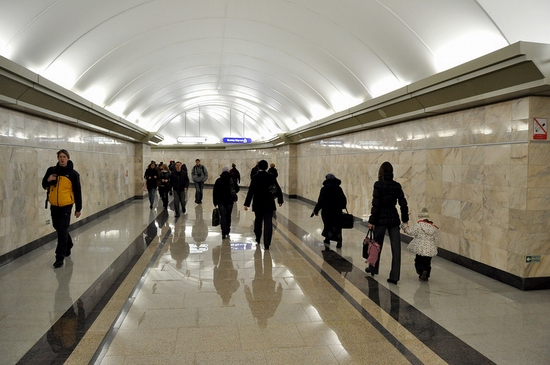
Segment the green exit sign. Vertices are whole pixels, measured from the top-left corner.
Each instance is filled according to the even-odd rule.
[[[526,256],[526,263],[540,262],[541,260],[541,256],[539,255],[534,255],[532,256]]]

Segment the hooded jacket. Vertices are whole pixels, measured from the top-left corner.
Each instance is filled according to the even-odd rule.
[[[342,210],[346,208],[347,204],[347,199],[341,187],[341,180],[337,178],[331,178],[324,181],[316,204],[314,208],[314,215],[321,211],[322,217],[333,217],[337,218],[342,215]]]
[[[238,189],[236,189],[229,172],[225,170],[215,182],[213,189],[213,202],[214,206],[220,205],[230,205],[234,203],[231,193],[231,185],[235,191],[238,192]]]
[[[404,232],[414,237],[407,247],[411,251],[418,255],[432,257],[437,255],[437,246],[439,245],[438,232],[438,227],[431,222],[423,220],[419,220],[413,227],[409,227],[403,224],[402,228]]]
[[[72,161],[68,160],[67,164],[64,168],[58,163],[54,166],[48,168],[42,180],[42,187],[48,191],[48,200],[52,206],[62,207],[75,204],[75,211],[79,213],[82,209],[82,198],[80,181],[80,177],[78,173],[74,168]],[[58,175],[56,180],[48,182],[48,177],[53,174]]]

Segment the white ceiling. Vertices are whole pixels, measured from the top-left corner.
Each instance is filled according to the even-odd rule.
[[[308,124],[449,68],[519,41],[550,43],[548,27],[550,0],[194,0],[0,0],[0,55],[9,59],[45,77],[151,132],[158,132],[164,136],[163,144],[175,144],[177,136],[206,136],[209,143],[219,143],[223,137],[248,137],[256,141],[265,140]]]

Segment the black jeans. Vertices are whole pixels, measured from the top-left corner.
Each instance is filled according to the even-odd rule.
[[[256,237],[256,241],[259,243],[262,235],[262,224],[263,226],[264,239],[264,243],[265,249],[269,247],[271,243],[273,231],[273,224],[272,220],[274,211],[269,210],[265,211],[255,212],[254,228],[254,232]]]
[[[69,205],[61,207],[51,205],[51,210],[52,224],[58,235],[58,241],[57,246],[55,252],[56,256],[56,260],[63,260],[68,251],[73,245],[69,232],[71,213],[73,205]]]
[[[218,204],[218,207],[220,215],[220,223],[222,235],[227,235],[230,233],[231,223],[231,215],[233,207],[233,204],[223,205],[225,204]]]
[[[416,254],[415,261],[415,267],[416,271],[419,276],[422,275],[423,271],[427,271],[427,277],[425,278],[430,278],[431,268],[431,263],[432,257],[417,255]]]
[[[379,268],[379,264],[382,251],[384,238],[386,232],[387,230],[390,240],[392,256],[391,268],[389,278],[398,282],[400,278],[401,256],[401,245],[400,226],[385,226],[375,225],[374,230],[374,238],[376,242],[380,244],[380,254],[374,270],[370,272],[373,272],[378,275]]]
[[[170,190],[168,187],[159,187],[158,190],[159,190],[159,194],[163,203],[163,207],[167,209],[169,197],[168,199],[168,194]]]

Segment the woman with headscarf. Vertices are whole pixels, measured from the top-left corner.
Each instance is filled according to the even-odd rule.
[[[323,242],[329,246],[331,240],[337,242],[337,248],[342,248],[342,210],[346,208],[347,203],[347,199],[341,187],[341,180],[336,178],[333,174],[330,173],[326,175],[326,179],[323,183],[316,206],[314,208],[313,214],[316,215],[321,211],[321,215],[324,226],[322,234],[325,238]]]
[[[369,229],[374,229],[374,239],[380,246],[380,254],[382,249],[384,237],[387,230],[390,239],[392,255],[392,261],[390,274],[387,281],[396,285],[400,278],[401,250],[400,223],[408,223],[408,205],[401,186],[399,183],[393,180],[393,167],[390,162],[385,161],[379,168],[378,179],[374,184],[371,214],[369,218]],[[370,266],[364,270],[373,275],[378,274],[380,255],[375,266]],[[396,206],[399,202],[401,213],[401,221]]]

